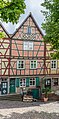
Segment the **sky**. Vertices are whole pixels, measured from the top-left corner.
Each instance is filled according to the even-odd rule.
[[[42,31],[44,34],[44,32],[41,27],[42,22],[43,24],[44,18],[44,17],[42,13],[41,14],[41,10],[45,10],[44,9],[41,5],[42,2],[43,4],[44,0],[25,0],[26,5],[25,14],[22,14],[20,18],[19,17],[19,22],[18,23],[13,25],[12,23],[8,23],[8,24],[4,22],[2,23],[5,28],[8,32],[9,34],[13,34],[15,31],[20,25],[29,14],[31,12],[33,16],[39,27],[39,29],[40,27]]]

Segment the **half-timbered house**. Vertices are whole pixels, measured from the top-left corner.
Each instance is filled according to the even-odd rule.
[[[10,77],[10,38],[7,32],[4,27],[3,27],[1,23],[0,24],[0,32],[4,32],[4,38],[0,38],[0,94],[4,94],[8,93],[8,77]]]
[[[26,90],[29,88],[35,88],[40,86],[39,80],[40,82],[40,76],[44,74],[44,65],[45,61],[44,56],[45,55],[44,52],[45,48],[44,50],[44,44],[42,36],[43,36],[43,35],[36,22],[31,13],[30,14],[19,27],[13,35],[11,39],[11,50],[10,54],[11,58],[10,65],[10,93],[13,93],[18,91],[20,87],[23,87],[25,91]],[[14,88],[13,86],[14,83]]]
[[[1,94],[12,93],[20,93],[20,90],[22,87],[25,93],[28,89],[36,89],[31,91],[33,91],[33,93],[34,97],[36,92],[36,96],[40,95],[39,94],[39,90],[43,79],[46,79],[45,82],[44,86],[47,87],[47,86],[53,90],[59,89],[59,84],[58,80],[59,72],[59,62],[56,60],[52,60],[50,57],[50,53],[52,53],[49,48],[50,48],[50,45],[45,43],[43,40],[43,34],[39,27],[38,26],[36,22],[31,13],[27,16],[27,17],[19,27],[14,33],[12,36],[13,37],[10,37],[2,25],[0,23],[0,31],[4,31],[5,33],[5,38],[0,39],[0,88]],[[35,94],[34,92],[35,90]]]

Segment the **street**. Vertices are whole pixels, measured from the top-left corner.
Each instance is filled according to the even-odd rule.
[[[48,103],[40,102],[26,102],[12,101],[0,101],[0,119],[59,119],[59,102],[58,101],[54,102],[46,102]]]

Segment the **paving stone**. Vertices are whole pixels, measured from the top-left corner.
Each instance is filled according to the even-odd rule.
[[[40,102],[33,102],[29,103],[31,102],[26,102],[12,101],[0,101],[0,119],[59,119],[59,102],[58,101],[56,102],[46,102],[48,103]]]

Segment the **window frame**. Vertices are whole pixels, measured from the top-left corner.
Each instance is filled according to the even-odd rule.
[[[33,42],[31,41],[24,41],[23,44],[23,50],[28,51],[33,51],[34,46],[33,48]],[[32,49],[30,49],[30,45],[28,44],[32,43]],[[27,43],[27,47],[25,47],[25,43]]]
[[[32,32],[31,26],[29,26],[27,27],[27,33],[28,35],[31,35]],[[30,30],[29,29],[30,28]],[[31,31],[29,32],[29,31]]]
[[[18,60],[17,61],[17,69],[25,69],[25,61],[23,60]],[[19,68],[18,65],[19,65],[19,61],[22,62],[23,61],[24,63],[24,67],[23,68]]]
[[[35,60],[31,60],[30,63],[30,69],[37,69],[37,60]],[[31,68],[31,62],[33,61],[34,64],[34,62],[35,61],[36,61],[36,68],[32,67],[34,68]],[[33,67],[34,65],[33,63]]]
[[[3,87],[2,85],[3,88],[7,88],[7,83],[5,82],[3,82]]]
[[[52,59],[50,65],[51,63],[51,70],[56,70],[57,68],[57,60],[53,60]],[[56,62],[56,67],[54,69],[54,61]],[[52,66],[52,61],[53,63],[53,69]]]
[[[30,87],[33,86],[33,87],[36,86],[36,82],[36,78],[35,78],[34,77],[29,79],[29,85]],[[32,83],[33,83],[33,78],[35,79],[35,84],[35,85],[32,85],[34,84],[30,85],[30,79],[32,79]]]
[[[21,86],[20,84],[20,87],[26,87],[26,78],[22,78],[19,80],[23,79],[21,80],[25,79],[25,86],[23,85]],[[20,82],[21,82],[21,81],[20,80]],[[23,82],[22,81],[22,83],[23,83]]]
[[[52,81],[51,77],[47,78],[45,80],[45,87],[50,87],[51,85],[51,81]]]

